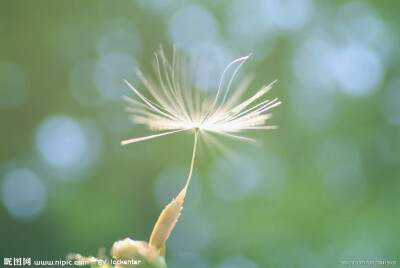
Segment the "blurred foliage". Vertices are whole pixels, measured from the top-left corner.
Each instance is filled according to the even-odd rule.
[[[124,77],[143,90],[133,71],[138,66],[145,74],[151,72],[150,62],[160,42],[169,51],[175,42],[185,51],[209,49],[222,56],[222,62],[253,53],[241,74],[256,74],[249,93],[278,78],[269,98],[279,97],[284,103],[274,110],[273,124],[280,126],[278,130],[248,134],[263,142],[261,147],[217,138],[220,142],[238,154],[241,162],[226,166],[227,153],[216,152],[212,145],[200,140],[193,181],[180,219],[167,244],[166,261],[170,267],[335,267],[343,260],[398,260],[400,249],[400,215],[398,207],[400,192],[400,108],[400,82],[398,44],[400,23],[398,19],[399,1],[326,1],[294,0],[283,3],[276,1],[125,1],[12,1],[0,0],[0,122],[0,166],[1,194],[0,217],[1,257],[29,257],[42,260],[63,259],[68,253],[77,252],[87,256],[95,254],[101,246],[110,249],[114,241],[126,238],[147,241],[161,210],[181,189],[189,169],[193,135],[183,133],[123,147],[118,143],[124,139],[147,135],[150,131],[141,126],[131,124],[121,95],[134,95],[122,81]]]

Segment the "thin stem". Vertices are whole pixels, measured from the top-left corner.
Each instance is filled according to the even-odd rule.
[[[165,246],[166,242],[172,231],[181,213],[182,207],[188,186],[192,175],[197,144],[198,137],[199,133],[199,129],[195,127],[195,139],[193,152],[191,166],[189,176],[186,184],[177,197],[172,200],[164,209],[161,213],[153,229],[152,233],[150,237],[149,244],[153,246],[158,249],[161,255],[165,257]]]
[[[198,137],[199,133],[199,129],[196,128],[195,131],[195,137],[193,153],[192,158],[191,164],[190,171],[188,178],[188,179],[184,188],[186,190],[190,182],[192,176],[194,164],[195,156],[197,145]]]

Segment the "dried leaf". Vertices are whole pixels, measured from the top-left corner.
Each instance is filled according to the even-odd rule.
[[[166,242],[174,227],[181,213],[182,207],[184,200],[186,194],[187,186],[185,186],[176,198],[172,200],[172,202],[167,205],[160,215],[156,223],[151,235],[150,239],[149,244],[160,250],[160,254],[164,256],[165,254],[165,246]]]

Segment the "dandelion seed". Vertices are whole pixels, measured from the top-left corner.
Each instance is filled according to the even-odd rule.
[[[231,92],[232,81],[242,65],[251,55],[239,58],[231,62],[225,69],[222,74],[216,95],[212,98],[189,83],[188,75],[185,69],[185,62],[174,45],[172,63],[167,60],[161,47],[155,55],[155,70],[157,81],[144,76],[140,71],[136,72],[150,94],[152,99],[146,97],[127,81],[125,81],[138,97],[140,101],[125,97],[133,106],[126,109],[133,113],[133,122],[147,125],[151,130],[162,131],[161,133],[122,141],[122,145],[143,141],[183,131],[194,130],[196,142],[199,133],[206,132],[218,134],[228,137],[245,141],[255,141],[252,139],[236,133],[247,130],[260,130],[275,129],[277,126],[269,126],[264,124],[272,115],[268,113],[270,109],[277,106],[281,103],[277,98],[270,100],[261,100],[271,88],[275,81],[268,85],[264,86],[251,97],[242,102],[238,102],[252,79],[246,79],[235,91]],[[228,70],[237,64],[233,72],[224,90],[224,83]]]
[[[231,89],[234,78],[242,65],[251,55],[239,58],[231,62],[222,73],[218,89],[214,97],[210,97],[189,83],[190,80],[186,71],[186,63],[174,45],[172,63],[167,60],[161,47],[155,55],[155,65],[156,81],[143,75],[139,70],[137,74],[151,96],[151,99],[146,97],[127,81],[124,81],[134,92],[139,97],[140,101],[126,97],[124,98],[133,105],[126,110],[132,112],[134,122],[147,125],[150,129],[163,132],[143,137],[135,138],[122,141],[122,145],[143,141],[184,131],[194,131],[195,138],[190,170],[186,184],[179,194],[162,212],[153,230],[150,240],[150,245],[154,246],[163,254],[166,242],[179,217],[183,202],[192,174],[198,138],[200,133],[213,133],[244,141],[254,141],[253,139],[237,134],[246,130],[262,130],[273,129],[277,127],[265,125],[266,121],[273,116],[267,112],[281,103],[277,98],[270,100],[262,99],[271,88],[275,81],[259,90],[251,97],[241,102],[239,101],[252,79],[246,78],[233,92]],[[227,72],[236,65],[230,78],[226,80]]]

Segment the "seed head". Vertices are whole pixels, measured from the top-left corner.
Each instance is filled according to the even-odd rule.
[[[139,78],[150,94],[151,98],[146,97],[127,81],[124,80],[140,99],[139,101],[126,97],[124,98],[133,105],[126,110],[132,112],[134,122],[147,125],[150,129],[163,132],[157,134],[121,141],[122,145],[146,140],[188,130],[193,130],[200,133],[205,132],[219,134],[237,139],[255,141],[246,137],[235,134],[245,130],[254,130],[273,129],[277,127],[264,125],[271,116],[268,112],[271,108],[278,106],[281,102],[277,98],[270,100],[262,99],[276,81],[260,89],[251,97],[244,101],[239,101],[252,79],[247,78],[231,93],[231,88],[233,80],[241,66],[251,55],[239,58],[231,62],[222,73],[216,95],[212,97],[203,92],[194,85],[189,83],[189,78],[185,69],[186,62],[177,51],[174,45],[172,64],[167,60],[162,49],[155,53],[155,62],[154,67],[157,79],[155,80],[145,76],[141,72],[137,71]],[[236,66],[231,77],[226,79],[227,70]]]

